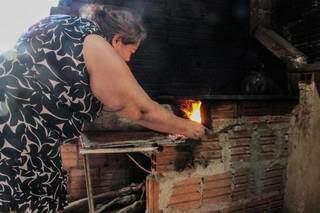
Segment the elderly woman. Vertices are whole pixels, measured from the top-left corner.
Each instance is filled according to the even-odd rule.
[[[137,49],[146,35],[145,31],[141,23],[130,12],[122,10],[108,10],[104,7],[96,10],[90,20],[79,17],[63,15],[49,16],[33,26],[24,34],[19,39],[13,51],[6,54],[0,55],[0,211],[35,212],[52,212],[63,209],[66,204],[66,192],[65,173],[61,165],[60,150],[60,144],[79,138],[84,122],[93,122],[103,105],[113,109],[121,116],[128,118],[143,126],[160,132],[181,134],[191,138],[199,138],[203,136],[204,130],[203,126],[192,121],[180,118],[168,112],[150,98],[136,81],[126,63]]]

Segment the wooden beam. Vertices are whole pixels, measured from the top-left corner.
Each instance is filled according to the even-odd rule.
[[[315,72],[320,72],[320,62],[315,62],[317,63],[309,64],[304,64],[297,68],[293,67],[289,67],[288,70],[288,72],[293,73],[298,73]]]
[[[297,68],[307,63],[307,57],[300,51],[274,31],[261,26],[259,26],[256,30],[254,35],[256,36],[254,37],[277,57],[281,60],[287,63],[289,67],[295,67]]]

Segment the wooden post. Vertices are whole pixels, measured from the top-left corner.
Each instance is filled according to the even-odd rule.
[[[94,213],[94,205],[92,189],[92,185],[90,173],[90,168],[88,154],[85,154],[84,157],[84,164],[86,180],[86,186],[88,198],[88,202],[89,210],[90,213]]]
[[[90,167],[89,158],[89,154],[84,154],[84,163],[86,186],[87,193],[88,199],[89,212],[92,213],[94,213],[94,205],[92,189],[92,185],[90,173]],[[84,146],[84,142],[82,134],[80,137],[80,143],[83,148]]]

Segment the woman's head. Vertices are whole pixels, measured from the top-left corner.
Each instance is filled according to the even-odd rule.
[[[124,60],[129,61],[132,53],[136,51],[139,46],[140,42],[146,38],[146,32],[141,20],[139,16],[135,15],[127,10],[121,9],[114,9],[108,8],[104,6],[95,6],[90,17],[90,19],[96,22],[100,27],[102,32],[108,41],[114,48],[117,52]]]

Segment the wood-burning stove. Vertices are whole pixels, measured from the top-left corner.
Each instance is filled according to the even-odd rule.
[[[105,1],[96,1],[113,6],[133,8],[143,14],[149,35],[130,65],[137,79],[153,98],[164,104],[169,104],[174,112],[182,116],[179,106],[186,100],[202,100],[201,112],[203,124],[213,131],[205,140],[197,141],[175,137],[170,137],[146,130],[118,117],[106,109],[102,116],[93,124],[87,127],[86,135],[89,141],[96,143],[110,143],[104,149],[114,152],[144,151],[144,155],[129,156],[125,154],[101,155],[91,155],[88,159],[91,164],[92,185],[94,194],[109,192],[128,186],[136,180],[146,179],[146,200],[144,208],[149,212],[281,212],[283,204],[283,195],[287,156],[288,155],[287,138],[291,109],[297,103],[296,96],[289,94],[285,64],[254,39],[249,32],[250,1],[245,0],[185,1],[160,0],[156,1],[137,0]],[[69,194],[72,201],[86,196],[86,191],[83,164],[84,158],[79,154],[79,145],[72,144],[62,147],[63,163],[69,174]],[[252,68],[261,63],[265,64],[263,71],[266,79],[272,79],[277,89],[258,90],[253,93],[241,91],[242,83]],[[80,9],[88,0],[61,1],[60,6],[52,9],[52,13],[66,13],[78,15]],[[268,30],[267,38],[262,34],[265,28],[258,28],[254,36],[268,48],[278,36]],[[137,163],[146,170],[137,179],[135,174],[141,169]],[[89,144],[86,148],[87,154],[97,149]],[[276,54],[283,52],[281,44],[277,43]]]

